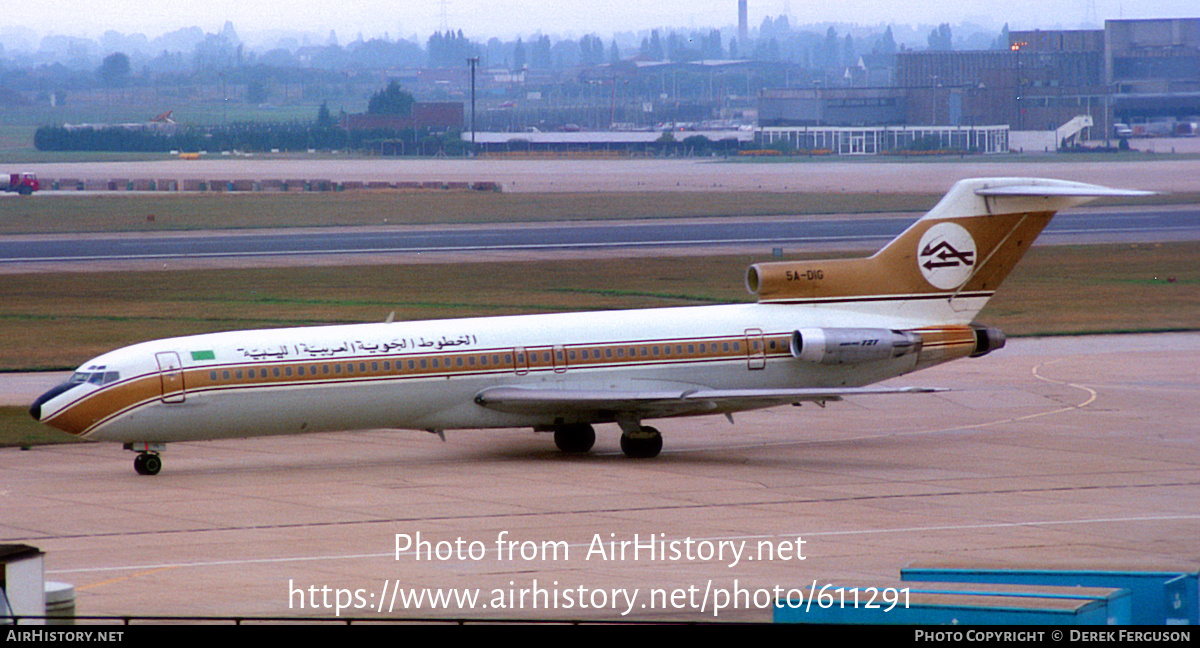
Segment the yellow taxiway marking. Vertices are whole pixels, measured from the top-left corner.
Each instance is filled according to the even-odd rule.
[[[105,580],[82,586],[76,588],[76,591],[83,591],[102,586],[116,583],[169,570],[174,569],[179,565],[168,565],[139,572],[125,576]]]

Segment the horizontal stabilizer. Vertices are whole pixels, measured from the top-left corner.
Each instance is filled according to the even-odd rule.
[[[1004,186],[984,187],[975,190],[975,194],[981,196],[1041,196],[1108,197],[1132,197],[1156,195],[1156,192],[1148,191],[1120,189],[1082,183],[1069,183],[1062,180],[1052,185],[1042,184],[1020,184]]]

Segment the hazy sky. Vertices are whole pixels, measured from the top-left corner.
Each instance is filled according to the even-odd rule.
[[[0,32],[17,26],[32,29],[39,36],[50,34],[97,36],[107,30],[156,36],[182,27],[197,26],[208,32],[216,32],[230,19],[239,33],[246,36],[278,30],[300,30],[326,34],[335,29],[340,43],[349,42],[360,32],[366,37],[419,35],[422,39],[441,27],[444,12],[447,24],[473,38],[508,37],[541,32],[577,36],[589,33],[604,35],[663,26],[688,27],[718,27],[736,24],[737,0],[605,0],[601,2],[570,0],[527,0],[521,3],[486,0],[199,0],[12,0],[0,15]],[[986,26],[1009,23],[1012,29],[1061,27],[1075,28],[1096,18],[1200,17],[1198,0],[951,0],[823,0],[749,0],[749,23],[754,28],[766,17],[788,13],[796,23],[835,22],[871,25],[882,23],[929,24],[970,21]]]

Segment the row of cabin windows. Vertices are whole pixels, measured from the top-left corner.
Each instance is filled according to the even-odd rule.
[[[392,360],[379,361],[287,366],[256,369],[210,371],[210,380],[237,380],[275,377],[347,375],[371,372],[393,372]],[[596,349],[568,350],[569,360],[596,360],[617,358],[654,357],[667,357],[686,354],[727,352],[741,353],[741,342],[727,342],[715,343],[608,347]],[[460,356],[449,358],[424,358],[395,361],[395,371],[403,371],[405,363],[408,370],[417,370],[471,367],[513,367],[513,353]],[[551,351],[541,352],[541,362],[551,363]],[[518,353],[515,360],[519,364],[525,364],[525,354]],[[530,352],[529,357],[531,362],[538,363],[538,352]],[[563,350],[555,350],[554,354],[558,361],[563,361]],[[773,339],[768,345],[773,349],[777,346]],[[761,348],[757,341],[752,345],[755,350]]]

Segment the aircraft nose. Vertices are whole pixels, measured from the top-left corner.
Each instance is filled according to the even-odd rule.
[[[66,382],[56,386],[37,398],[34,403],[30,406],[29,411],[32,417],[37,421],[41,421],[42,407],[46,402],[70,389],[79,383]]]

